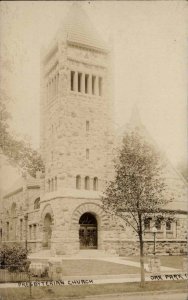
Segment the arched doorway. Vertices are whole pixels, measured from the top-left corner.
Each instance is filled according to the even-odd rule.
[[[50,248],[51,244],[51,240],[52,230],[51,226],[52,224],[52,218],[50,214],[48,212],[45,216],[44,220],[43,235],[43,247],[46,248]]]
[[[79,231],[80,249],[97,249],[97,221],[94,215],[90,213],[86,212],[88,213],[85,213],[80,217],[79,222],[80,226]]]

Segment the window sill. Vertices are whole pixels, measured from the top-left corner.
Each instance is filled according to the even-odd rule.
[[[102,96],[93,94],[80,92],[72,91],[70,89],[70,95],[77,95],[82,97],[86,97],[97,98],[101,99],[104,97]]]

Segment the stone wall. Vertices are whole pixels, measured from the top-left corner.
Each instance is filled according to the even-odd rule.
[[[159,255],[182,255],[187,253],[187,246],[188,246],[186,241],[159,241],[157,242],[156,243],[156,254]],[[139,255],[139,242],[131,241],[123,241],[125,242],[120,242],[117,246],[117,251],[120,256],[124,256]],[[144,243],[144,251],[145,255],[152,254],[154,250],[154,246],[153,241],[148,241]]]

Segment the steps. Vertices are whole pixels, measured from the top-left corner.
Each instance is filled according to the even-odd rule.
[[[103,257],[112,257],[117,256],[113,253],[109,253],[103,250],[95,249],[91,249],[87,250],[83,249],[85,250],[81,250],[76,254],[74,256],[75,258],[80,259],[86,259],[91,258],[95,259]]]
[[[33,261],[43,261],[51,259],[55,257],[57,258],[58,257],[64,259],[71,259],[69,260],[76,259],[91,259],[110,258],[116,257],[118,256],[114,253],[110,253],[103,250],[97,249],[88,249],[79,250],[79,252],[74,254],[66,255],[55,255],[50,249],[46,249],[35,253],[31,253],[29,256],[29,259]]]

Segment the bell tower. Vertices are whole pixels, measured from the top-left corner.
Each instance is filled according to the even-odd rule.
[[[45,165],[45,192],[55,191],[61,188],[95,190],[103,190],[104,184],[108,176],[111,163],[111,152],[113,140],[113,109],[111,89],[111,58],[109,49],[98,33],[81,7],[74,3],[66,19],[59,30],[54,40],[45,51],[42,52],[41,59],[41,149],[42,155]]]

